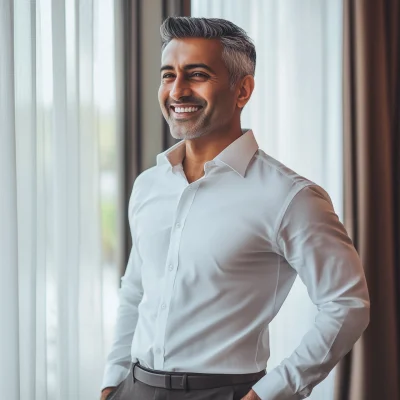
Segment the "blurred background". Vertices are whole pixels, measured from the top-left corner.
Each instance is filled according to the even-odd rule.
[[[160,24],[168,15],[225,18],[245,29],[254,41],[257,50],[256,85],[252,98],[242,114],[242,128],[252,128],[262,150],[326,189],[362,259],[371,295],[371,322],[361,339],[325,380],[314,389],[310,400],[400,400],[400,96],[399,61],[400,9],[398,0],[59,0],[0,0],[0,392],[11,400],[83,400],[98,399],[105,360],[110,349],[118,302],[118,290],[131,247],[127,213],[129,196],[136,176],[156,163],[156,155],[175,143],[162,116],[157,98],[161,53]],[[292,353],[307,330],[312,326],[317,310],[299,278],[271,328],[271,356],[267,371]]]

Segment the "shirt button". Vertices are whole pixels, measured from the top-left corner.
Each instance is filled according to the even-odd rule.
[[[179,224],[178,222],[176,225],[176,228],[180,228],[181,226],[180,222]]]
[[[173,265],[171,265],[173,264],[169,265],[169,270],[172,271],[173,269]]]
[[[166,307],[165,303],[164,302],[161,306],[162,309],[165,309]]]

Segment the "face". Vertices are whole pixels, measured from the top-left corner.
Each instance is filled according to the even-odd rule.
[[[222,59],[222,46],[219,39],[185,38],[183,39],[173,39],[165,48],[162,54],[162,65],[160,74],[161,82],[158,94],[159,103],[164,117],[169,125],[172,136],[177,139],[192,139],[215,132],[227,130],[240,113],[240,109],[237,105],[237,95],[241,92],[230,89],[229,80],[229,73]],[[196,107],[188,112],[180,112],[179,108],[187,107]]]

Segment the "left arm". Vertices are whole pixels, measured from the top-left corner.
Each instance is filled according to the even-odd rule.
[[[256,383],[244,399],[279,400],[297,400],[307,398],[311,393],[313,388],[326,377],[343,356],[347,354],[369,324],[369,296],[364,273],[359,257],[344,227],[335,213],[328,194],[319,186],[313,185],[301,188],[284,207],[281,219],[277,227],[276,240],[277,247],[282,255],[296,271],[306,286],[310,297],[319,310],[313,326],[305,335],[300,344],[290,356]]]

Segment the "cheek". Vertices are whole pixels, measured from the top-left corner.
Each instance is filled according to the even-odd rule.
[[[224,96],[223,103],[225,107],[225,110],[229,111],[228,110],[233,112],[235,110],[236,106],[235,93],[228,93]]]
[[[158,92],[158,98],[160,105],[165,107],[165,103],[167,99],[167,92],[163,86],[160,86]]]
[[[233,94],[228,94],[228,95],[224,93],[224,94],[217,97],[213,99],[213,104],[215,104],[215,111],[219,114],[224,114],[228,113],[230,114],[232,110],[234,110],[235,106],[234,108],[235,103],[233,98]]]

